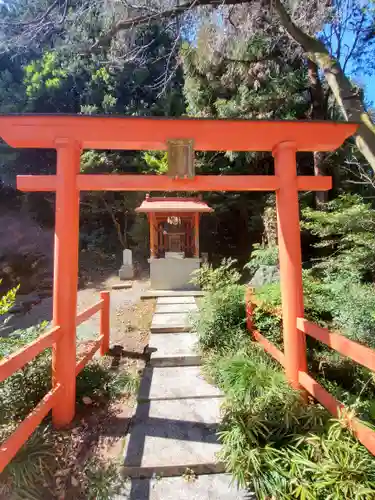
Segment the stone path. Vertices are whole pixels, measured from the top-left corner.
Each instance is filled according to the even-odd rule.
[[[194,334],[190,332],[189,316],[197,312],[197,307],[194,296],[181,296],[158,297],[156,308],[151,327],[151,334],[149,344],[150,360],[144,372],[139,393],[136,411],[129,430],[124,451],[124,474],[130,478],[125,491],[117,498],[123,500],[240,500],[250,497],[232,485],[230,476],[223,473],[223,465],[217,461],[216,455],[220,448],[216,433],[220,417],[220,406],[222,398],[219,390],[205,381],[200,372],[200,358],[196,349],[196,340]]]

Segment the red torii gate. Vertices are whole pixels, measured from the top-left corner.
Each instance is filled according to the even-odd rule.
[[[60,334],[53,345],[53,387],[60,387],[53,408],[53,422],[58,428],[72,422],[75,411],[77,279],[78,273],[79,191],[103,190],[122,191],[275,191],[276,195],[286,374],[292,386],[299,388],[298,373],[306,371],[305,335],[297,329],[297,318],[303,317],[303,300],[298,191],[305,190],[323,191],[331,188],[331,177],[296,176],[296,151],[333,151],[357,130],[357,125],[350,123],[287,121],[263,121],[153,118],[65,115],[0,115],[0,136],[11,146],[18,148],[52,148],[57,150],[57,175],[17,176],[17,187],[22,191],[56,191],[56,204],[53,309],[53,325],[60,328]],[[176,180],[163,175],[80,175],[80,156],[83,149],[167,150],[167,142],[173,139],[187,139],[193,141],[195,151],[272,151],[275,162],[275,176],[244,175],[226,176],[205,175]]]

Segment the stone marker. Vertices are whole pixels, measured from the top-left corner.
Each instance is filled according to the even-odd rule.
[[[134,273],[132,261],[132,251],[129,249],[124,249],[123,252],[123,263],[119,271],[119,278],[122,280],[126,280],[133,279],[134,275]]]

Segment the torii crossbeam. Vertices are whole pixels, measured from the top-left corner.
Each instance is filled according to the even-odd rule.
[[[350,123],[283,121],[210,120],[198,119],[133,118],[90,116],[64,116],[12,115],[0,117],[0,136],[11,146],[18,148],[53,148],[57,150],[57,175],[43,176],[17,176],[17,188],[24,191],[56,191],[56,205],[53,310],[53,323],[60,326],[61,334],[53,349],[53,384],[62,386],[59,398],[53,409],[53,421],[56,426],[65,426],[73,420],[75,409],[76,323],[79,225],[79,192],[95,190],[135,191],[276,191],[279,251],[283,317],[285,366],[287,377],[293,386],[299,388],[298,371],[306,371],[305,335],[297,329],[296,319],[303,316],[303,297],[298,192],[302,190],[327,190],[331,188],[331,177],[296,176],[296,151],[333,151],[357,130],[357,125]],[[83,175],[79,174],[81,151],[87,149],[166,150],[168,140],[192,140],[196,151],[272,151],[275,161],[275,176],[242,175],[238,176],[197,176],[190,179],[172,179],[162,175]]]

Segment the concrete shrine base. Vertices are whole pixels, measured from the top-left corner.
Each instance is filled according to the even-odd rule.
[[[199,288],[191,283],[190,282],[193,271],[199,269],[201,259],[197,258],[149,258],[150,268],[150,273],[151,289],[156,290],[195,290]]]

